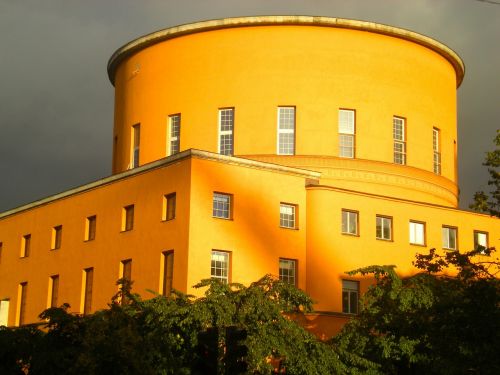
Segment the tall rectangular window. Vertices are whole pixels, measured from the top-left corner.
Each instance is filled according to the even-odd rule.
[[[279,261],[279,279],[287,283],[297,286],[297,277],[296,279],[297,271],[297,262],[296,260],[280,258]]]
[[[376,238],[382,240],[392,240],[392,218],[378,215],[376,217]]]
[[[280,227],[285,228],[295,229],[296,227],[296,212],[297,206],[295,205],[284,203],[280,203]]]
[[[486,232],[478,231],[474,231],[474,249],[478,250],[483,250],[487,248],[488,248],[488,233]]]
[[[342,229],[342,234],[357,235],[358,235],[359,231],[358,230],[358,212],[354,211],[346,210],[342,209],[342,224],[341,231]]]
[[[455,227],[443,226],[442,229],[442,246],[444,249],[455,250],[457,249],[457,228]]]
[[[399,164],[406,165],[406,138],[405,119],[398,117],[393,117],[393,129],[394,151],[394,163]]]
[[[92,307],[93,282],[93,277],[94,269],[92,268],[88,268],[84,270],[84,278],[83,305],[83,314],[86,315],[91,313]]]
[[[425,246],[425,223],[421,222],[414,221],[410,221],[409,224],[409,236],[410,244],[419,245]]]
[[[226,108],[224,109],[219,109],[219,152],[220,154],[232,156],[234,149],[234,108]]]
[[[180,151],[180,142],[181,120],[181,115],[179,114],[169,115],[169,121],[168,138],[167,143],[168,141],[168,150],[167,155],[174,155]]]
[[[219,280],[227,284],[229,281],[229,266],[230,259],[229,252],[216,250],[213,250],[211,254],[211,278]]]
[[[91,241],[95,239],[96,233],[96,215],[94,215],[86,218],[85,229],[85,235],[84,237],[85,241]]]
[[[277,155],[295,155],[295,107],[278,107],[278,134]]]
[[[358,314],[359,288],[359,282],[357,281],[346,280],[342,280],[342,312],[349,314]]]
[[[130,282],[132,279],[132,259],[128,259],[126,260],[121,261],[120,268],[120,275],[121,279],[126,280]],[[128,303],[128,297],[124,295],[122,295],[121,303],[125,305],[126,304]]]
[[[436,128],[433,128],[433,170],[435,174],[441,174],[441,162],[440,143],[440,130]]]
[[[9,308],[10,304],[10,300],[8,299],[3,299],[5,300],[0,300],[0,327],[3,326],[8,326]]]
[[[213,217],[217,218],[230,219],[231,217],[231,212],[232,196],[228,194],[213,192]]]
[[[0,242],[0,262],[1,264],[2,256],[3,248],[3,244],[4,243]]]
[[[162,220],[166,221],[175,219],[176,213],[176,193],[170,193],[172,194],[165,195],[163,201],[163,215]]]
[[[51,248],[53,250],[58,249],[61,247],[62,237],[62,225],[57,226],[53,227],[52,231]]]
[[[20,257],[22,258],[26,257],[29,257],[30,253],[31,241],[31,235],[29,234],[27,234],[23,236],[21,242],[21,252]]]
[[[121,261],[121,278],[131,281],[132,279],[132,259],[129,259]]]
[[[131,205],[124,207],[122,211],[122,231],[129,231],[133,229],[134,223],[134,205]]]
[[[162,252],[163,262],[163,274],[162,291],[162,295],[167,297],[171,295],[173,282],[174,262],[174,251],[172,250]]]
[[[49,307],[58,307],[58,300],[59,280],[59,275],[54,275],[49,278]]]
[[[140,124],[137,124],[132,127],[133,148],[132,151],[132,167],[135,168],[139,166],[140,152]]]
[[[28,286],[28,282],[23,282],[19,284],[18,299],[19,297],[18,306],[18,325],[22,325],[25,324],[26,320],[26,312],[27,298]]]
[[[340,109],[339,112],[338,126],[339,140],[339,156],[347,158],[354,158],[355,154],[355,111],[353,110]]]

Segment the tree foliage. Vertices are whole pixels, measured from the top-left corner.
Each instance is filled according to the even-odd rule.
[[[248,373],[267,374],[272,371],[272,360],[281,360],[287,374],[314,374],[341,373],[345,371],[331,347],[317,339],[301,327],[292,317],[312,310],[312,300],[307,295],[293,286],[267,276],[247,287],[237,284],[226,285],[214,280],[203,280],[196,288],[206,288],[204,297],[196,299],[192,296],[175,291],[170,298],[159,296],[145,300],[130,292],[130,282],[121,279],[121,290],[111,301],[109,308],[86,316],[71,315],[68,311],[68,305],[44,311],[40,317],[46,321],[38,327],[34,325],[0,331],[0,373],[13,374],[23,371],[33,374],[191,374],[202,373],[205,359],[199,349],[199,333],[215,326],[220,334],[217,350],[220,355],[217,373],[224,373],[224,328],[230,326],[244,329],[247,334],[244,343],[248,349],[247,357]]]
[[[402,278],[395,272],[395,266],[373,266],[355,270],[350,273],[375,276],[376,282],[368,291],[362,300],[362,308],[358,317],[350,321],[332,341],[338,348],[342,361],[348,365],[351,373],[398,374],[500,374],[500,359],[498,355],[500,344],[500,283],[498,278],[499,264],[498,259],[492,259],[494,249],[479,249],[467,253],[449,252],[438,254],[433,248],[428,255],[417,255],[414,265],[423,272],[410,277]]]
[[[500,129],[498,129],[494,142],[497,148],[491,152],[487,152],[483,165],[488,167],[488,172],[490,176],[488,183],[492,188],[489,195],[483,191],[476,192],[474,195],[474,202],[469,207],[477,211],[487,213],[493,216],[500,217],[500,174],[499,170],[500,166]]]

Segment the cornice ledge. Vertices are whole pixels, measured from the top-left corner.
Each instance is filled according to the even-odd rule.
[[[275,15],[273,16],[259,16],[237,17],[203,21],[176,26],[164,29],[145,35],[125,44],[113,53],[107,64],[108,77],[114,86],[115,80],[115,75],[118,65],[127,57],[149,46],[166,40],[185,35],[219,29],[254,26],[283,25],[296,25],[329,27],[351,29],[376,33],[406,40],[421,45],[434,51],[444,57],[454,68],[456,75],[456,87],[458,88],[462,82],[465,74],[465,65],[457,53],[444,44],[427,36],[408,30],[383,24],[358,20],[318,16],[284,15]]]

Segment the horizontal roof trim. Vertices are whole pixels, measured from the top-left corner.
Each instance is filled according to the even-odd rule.
[[[300,177],[312,179],[319,179],[322,173],[296,168],[236,157],[222,155],[206,151],[194,149],[189,149],[184,151],[162,159],[126,171],[59,193],[27,204],[4,212],[0,214],[0,219],[34,208],[68,197],[94,189],[123,179],[151,171],[152,170],[164,167],[182,160],[190,158],[196,158],[245,167],[265,170],[274,172],[294,175]]]
[[[137,52],[150,46],[166,40],[189,34],[221,29],[252,26],[289,25],[316,26],[350,29],[359,30],[391,36],[419,44],[438,53],[448,60],[455,70],[458,88],[463,80],[465,72],[465,66],[458,54],[445,45],[427,36],[408,30],[377,23],[348,19],[316,16],[256,16],[252,17],[238,17],[204,21],[186,24],[160,30],[138,38],[126,44],[113,53],[108,62],[107,70],[110,81],[114,85],[116,69],[124,59]]]

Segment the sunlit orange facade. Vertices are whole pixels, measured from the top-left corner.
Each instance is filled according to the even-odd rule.
[[[478,246],[498,246],[499,219],[458,209],[456,92],[464,76],[462,59],[445,45],[416,33],[379,24],[334,18],[296,16],[235,18],[201,22],[158,31],[128,43],[113,54],[108,65],[109,77],[115,88],[115,114],[113,138],[113,176],[0,214],[0,324],[16,325],[37,320],[37,315],[48,306],[68,302],[73,312],[88,313],[105,307],[116,290],[116,279],[125,276],[134,280],[134,291],[147,298],[151,292],[168,294],[172,288],[199,296],[202,291],[192,287],[200,280],[211,277],[247,284],[269,273],[303,288],[316,302],[316,314],[308,316],[307,327],[323,337],[333,334],[357,309],[357,298],[372,281],[347,275],[345,271],[372,264],[395,264],[403,275],[416,271],[410,266],[415,254],[431,248],[466,251]]]

